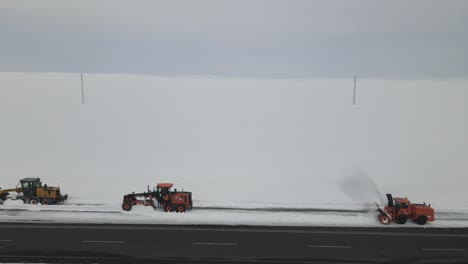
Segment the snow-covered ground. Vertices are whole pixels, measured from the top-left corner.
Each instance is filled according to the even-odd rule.
[[[39,177],[50,186],[58,185],[71,196],[67,206],[31,206],[8,201],[0,207],[0,221],[48,220],[53,221],[163,223],[169,222],[215,224],[344,225],[376,225],[372,202],[384,202],[384,193],[389,192],[397,196],[407,196],[413,201],[431,203],[436,210],[438,220],[429,226],[467,226],[468,197],[465,192],[468,181],[468,127],[467,80],[395,80],[357,79],[357,105],[352,105],[353,79],[249,79],[210,77],[165,77],[106,74],[84,74],[85,104],[81,103],[80,74],[46,73],[0,73],[0,188],[12,188],[22,177]],[[154,186],[158,182],[175,182],[175,188],[192,191],[198,209],[185,214],[167,214],[147,208],[136,208],[130,212],[120,211],[120,201],[125,193],[146,191],[146,185]],[[330,209],[343,212],[328,212],[315,209]],[[291,208],[294,212],[278,210]]]
[[[121,203],[81,199],[76,200],[72,199],[63,205],[48,205],[50,206],[24,204],[18,200],[7,200],[4,205],[0,207],[0,222],[52,223],[131,224],[166,224],[175,225],[179,224],[192,225],[255,225],[278,226],[351,226],[358,227],[375,226],[382,227],[376,217],[375,205],[355,204],[315,204],[304,205],[296,208],[286,204],[248,204],[234,204],[221,206],[208,202],[204,203],[195,201],[196,208],[185,213],[165,213],[160,207],[155,210],[151,207],[135,206],[128,213],[120,208]],[[453,207],[448,210],[442,210],[436,214],[437,222],[429,223],[423,228],[440,227],[468,227],[468,210],[464,207]],[[410,221],[404,227],[422,227]],[[387,227],[403,227],[396,224]]]

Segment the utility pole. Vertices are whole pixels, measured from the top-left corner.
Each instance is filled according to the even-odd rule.
[[[85,102],[85,96],[83,82],[83,74],[81,74],[81,90],[82,100],[82,104],[86,103]]]
[[[357,104],[356,103],[356,74],[354,77],[354,83],[353,98],[353,105]]]

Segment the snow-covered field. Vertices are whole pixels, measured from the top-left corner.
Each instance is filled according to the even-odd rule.
[[[0,221],[35,221],[40,219],[53,222],[243,224],[287,225],[338,225],[369,226],[378,225],[373,210],[373,201],[383,202],[385,192],[408,197],[411,201],[431,203],[436,210],[438,220],[428,226],[468,226],[468,197],[465,192],[468,181],[468,129],[467,80],[393,80],[357,79],[357,105],[352,105],[353,79],[248,79],[209,77],[168,77],[84,74],[86,104],[81,103],[80,74],[46,73],[0,73],[0,188],[12,188],[22,177],[41,177],[45,184],[58,185],[71,197],[66,206],[32,206],[9,201],[0,206]],[[125,193],[145,191],[147,185],[153,186],[158,182],[174,182],[176,188],[192,191],[197,209],[184,214],[168,214],[148,208],[135,208],[130,213],[119,210],[122,197]],[[317,209],[333,209],[333,213]]]

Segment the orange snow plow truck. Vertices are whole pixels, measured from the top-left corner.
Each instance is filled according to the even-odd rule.
[[[158,183],[156,187],[151,192],[148,185],[148,191],[141,193],[132,193],[124,195],[122,205],[122,209],[126,211],[130,211],[134,205],[139,205],[150,206],[155,209],[158,207],[162,207],[165,212],[184,212],[193,208],[192,194],[191,192],[177,191],[177,189],[171,192],[172,183]],[[155,201],[158,201],[156,206]]]
[[[393,198],[391,194],[387,194],[388,203],[383,210],[376,203],[379,213],[378,217],[379,221],[383,224],[390,224],[390,222],[395,222],[399,224],[405,224],[409,218],[413,219],[417,223],[420,225],[425,225],[427,221],[434,221],[435,219],[434,215],[435,215],[434,209],[429,205],[424,204],[413,204],[406,198]]]

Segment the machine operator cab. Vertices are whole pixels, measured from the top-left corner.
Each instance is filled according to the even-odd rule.
[[[166,201],[168,201],[170,198],[170,188],[174,185],[171,183],[158,183],[156,187],[156,192],[160,197],[158,198],[161,198]]]
[[[26,197],[30,197],[35,196],[36,190],[42,186],[42,181],[41,183],[40,178],[25,178],[20,180],[21,187],[23,192],[23,195]]]
[[[391,194],[387,194],[388,204],[386,211],[391,211],[395,218],[399,215],[410,215],[410,201],[406,198],[401,198],[395,197],[394,199]]]
[[[409,200],[408,200],[405,198],[396,198],[394,199],[395,205],[395,206],[403,209],[407,209],[408,207]]]
[[[410,214],[409,207],[410,201],[406,198],[394,198],[395,207],[397,215],[402,214],[408,215]]]

